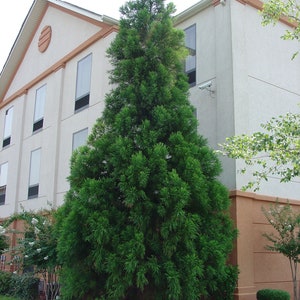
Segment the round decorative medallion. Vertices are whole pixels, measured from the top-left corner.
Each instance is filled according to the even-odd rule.
[[[38,43],[38,48],[41,53],[45,52],[47,49],[49,45],[51,40],[52,30],[51,26],[48,25],[44,27],[41,32],[40,35]]]

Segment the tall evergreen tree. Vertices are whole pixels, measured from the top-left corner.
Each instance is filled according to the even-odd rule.
[[[216,179],[220,172],[220,163],[203,138],[197,134],[197,123],[188,100],[188,82],[182,68],[182,62],[186,54],[183,41],[184,33],[173,27],[171,14],[175,11],[172,3],[165,6],[164,0],[137,0],[127,2],[120,10],[123,16],[120,21],[120,30],[107,52],[112,62],[111,81],[116,87],[106,98],[106,107],[102,118],[98,120],[89,138],[87,145],[74,154],[71,162],[70,189],[57,217],[58,251],[63,267],[61,276],[64,299],[156,299],[199,299],[201,295],[221,295],[222,283],[232,275],[226,265],[227,257],[232,248],[235,232],[228,213],[229,201],[227,189]],[[218,299],[226,299],[223,293]]]

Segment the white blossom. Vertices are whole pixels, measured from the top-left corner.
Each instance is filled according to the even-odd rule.
[[[34,230],[35,234],[38,234],[40,231],[36,226]]]
[[[107,161],[105,160],[102,161],[103,164],[107,164]]]
[[[13,274],[17,274],[17,271],[14,271]]]
[[[46,256],[45,255],[44,260],[48,260],[48,256]]]
[[[28,258],[29,256],[28,255],[24,255],[24,258]]]
[[[6,234],[5,233],[6,231],[4,227],[2,226],[0,226],[0,235]]]
[[[34,226],[35,225],[38,223],[38,220],[35,218],[32,218],[31,222]]]
[[[169,154],[167,154],[166,157],[167,160],[173,157]]]
[[[28,243],[30,247],[31,246],[32,246],[36,243],[34,242],[30,242]]]
[[[36,249],[37,252],[40,253],[42,249],[40,248]]]

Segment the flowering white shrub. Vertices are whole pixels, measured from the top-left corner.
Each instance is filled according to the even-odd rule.
[[[38,224],[38,219],[34,218],[32,218],[31,223],[31,224],[35,225]]]
[[[59,267],[57,262],[56,247],[57,242],[54,233],[53,225],[54,215],[54,211],[44,211],[40,213],[26,212],[13,216],[2,226],[0,226],[0,235],[12,231],[8,229],[10,224],[16,220],[20,220],[24,221],[24,232],[12,232],[23,235],[18,241],[18,244],[14,248],[9,250],[14,253],[14,257],[18,257],[18,264],[16,265],[14,260],[7,262],[17,267],[17,269],[13,272],[19,273],[26,269],[33,269],[38,276],[42,276],[45,283],[43,288],[52,290],[50,292],[45,290],[45,293],[53,296],[47,300],[55,299],[59,292],[59,286],[57,276]]]
[[[2,226],[0,226],[0,235],[2,235],[6,233],[6,229]]]

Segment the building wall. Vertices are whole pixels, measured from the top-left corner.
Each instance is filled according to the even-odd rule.
[[[73,133],[86,128],[90,132],[97,118],[101,116],[104,106],[105,94],[112,88],[109,84],[108,73],[110,66],[106,51],[115,35],[114,30],[105,34],[111,25],[85,19],[56,8],[49,5],[36,31],[13,80],[4,98],[4,103],[9,99],[8,105],[3,105],[0,114],[0,129],[3,136],[6,109],[13,106],[14,110],[10,145],[1,149],[0,164],[8,162],[8,174],[5,204],[0,207],[0,218],[5,218],[14,213],[23,210],[38,210],[52,206],[56,207],[63,203],[64,193],[68,190],[69,186],[66,179],[69,174],[70,164],[70,159],[72,152]],[[74,112],[77,68],[77,62],[92,53],[92,65],[89,106],[79,112]],[[38,197],[28,199],[30,156],[32,151],[41,148],[41,158]],[[46,84],[46,97],[44,113],[44,122],[42,130],[32,132],[35,105],[36,90]],[[46,25],[50,25],[52,29],[51,41],[47,50],[43,53],[38,52],[38,41],[41,31]],[[100,36],[104,31],[104,37]]]
[[[270,26],[264,27],[261,24],[261,18],[256,9],[248,5],[244,5],[237,1],[231,1],[232,19],[232,35],[234,90],[234,115],[235,117],[234,134],[250,133],[263,130],[259,125],[266,122],[272,118],[291,112],[299,112],[298,104],[300,101],[300,59],[291,60],[292,55],[296,52],[299,46],[297,42],[287,41],[282,40],[280,37],[289,26],[281,23],[274,27]],[[270,178],[268,182],[261,185],[260,193],[280,197],[288,197],[294,199],[299,198],[298,189],[298,182],[287,184],[279,184],[279,178]],[[249,181],[250,176],[238,175],[236,181],[235,189],[239,189]],[[243,166],[243,162],[237,161],[236,172]],[[245,22],[240,22],[242,18]]]
[[[288,258],[279,253],[272,252],[265,249],[268,242],[263,236],[263,233],[268,233],[273,232],[272,226],[268,222],[262,212],[262,207],[268,209],[276,200],[283,205],[287,204],[287,199],[259,195],[247,192],[233,191],[231,194],[232,203],[231,214],[236,223],[239,232],[234,251],[232,252],[231,262],[239,266],[240,273],[239,275],[238,286],[235,292],[235,299],[244,300],[255,300],[257,291],[261,289],[271,288],[272,289],[280,289],[288,291],[293,299],[293,289],[291,272]],[[300,201],[289,200],[290,204],[295,211],[300,210]]]
[[[41,20],[28,48],[22,63],[21,63],[6,95],[7,98],[35,78],[39,76],[63,57],[69,54],[95,34],[100,31],[99,25],[97,26],[90,22],[86,22],[77,16],[67,13],[55,7],[49,6]],[[52,34],[51,41],[46,51],[42,53],[38,50],[38,45],[40,34],[45,26],[48,25],[52,26]]]
[[[216,149],[220,143],[224,143],[227,137],[244,133],[249,134],[263,129],[259,125],[275,117],[290,112],[298,112],[300,99],[300,59],[291,60],[292,55],[298,50],[298,43],[294,41],[284,41],[280,37],[289,26],[280,22],[276,27],[268,26],[264,28],[261,24],[262,19],[257,9],[240,1],[228,1],[223,5],[211,6],[180,22],[177,27],[183,29],[193,24],[197,25],[197,81],[195,86],[190,89],[190,101],[197,109],[199,124],[199,132],[207,138],[210,145]],[[224,171],[221,177],[222,182],[231,190],[240,189],[251,179],[250,171],[246,176],[239,174],[239,170],[244,166],[242,161],[221,157]],[[279,184],[279,178],[269,178],[269,182],[261,184],[261,193],[274,196],[297,198],[298,179],[289,184]],[[198,86],[207,81],[212,81],[211,92],[207,90],[200,90]]]
[[[211,6],[199,12],[178,24],[178,28],[184,29],[196,23],[197,62],[196,85],[190,88],[190,101],[197,110],[197,115],[199,123],[198,129],[200,134],[207,138],[209,145],[215,149],[218,148],[218,144],[224,141],[226,137],[234,135],[234,122],[235,118],[234,114],[233,73],[232,40],[231,17],[230,2],[224,6],[223,5]],[[223,159],[223,169],[227,171],[221,178],[224,184],[233,190],[236,185],[236,174],[235,161],[226,159]],[[210,80],[212,83],[210,90],[200,90],[198,86]]]
[[[281,23],[275,27],[263,27],[257,9],[240,1],[226,1],[226,4],[208,8],[180,23],[179,27],[183,29],[194,23],[197,23],[197,85],[190,89],[190,98],[192,103],[197,109],[199,123],[199,132],[207,138],[210,145],[214,148],[218,148],[218,144],[224,142],[227,137],[244,133],[248,134],[261,130],[260,124],[267,121],[273,117],[290,112],[299,112],[298,104],[300,100],[300,59],[291,61],[292,55],[298,50],[298,42],[283,41],[280,37],[289,26]],[[237,225],[239,236],[231,259],[233,263],[238,265],[240,270],[238,285],[235,294],[235,299],[250,300],[256,299],[256,293],[259,289],[268,288],[283,289],[288,291],[292,296],[292,282],[288,259],[282,255],[266,251],[264,247],[266,242],[262,236],[263,232],[271,230],[261,211],[261,205],[267,206],[279,196],[284,204],[287,199],[299,199],[298,186],[299,179],[289,184],[279,183],[278,178],[269,178],[268,182],[262,183],[259,194],[236,192],[232,192],[232,216]],[[242,175],[237,171],[244,165],[241,161],[235,161],[221,156],[224,171],[220,178],[231,191],[239,190],[251,179],[250,174]],[[199,90],[198,85],[209,80],[212,81],[213,94],[206,90]],[[293,201],[294,208],[299,208],[299,202]]]
[[[105,105],[105,94],[108,93],[111,88],[109,85],[108,73],[107,73],[110,68],[109,62],[107,57],[105,51],[113,39],[115,35],[113,34],[93,45],[69,62],[64,71],[64,86],[62,94],[61,120],[60,120],[58,153],[59,153],[58,163],[59,169],[57,185],[57,205],[61,205],[63,202],[63,195],[68,190],[69,186],[65,179],[69,175],[70,159],[72,151],[72,134],[87,127],[89,133],[90,133],[95,122],[101,115]],[[92,65],[91,88],[89,108],[74,114],[75,87],[76,81],[76,70],[78,61],[92,52]]]
[[[90,134],[93,125],[104,109],[105,94],[111,89],[107,72],[111,68],[105,51],[115,36],[114,32],[102,37],[96,36],[107,27],[88,22],[50,6],[43,16],[6,95],[4,101],[8,99],[12,101],[2,106],[0,113],[0,137],[3,133],[5,113],[9,107],[14,106],[14,115],[11,146],[1,150],[0,163],[9,162],[6,203],[0,207],[0,220],[23,208],[35,210],[48,207],[49,203],[55,207],[61,205],[69,185],[66,179],[69,174],[70,159],[72,152],[72,137],[75,132],[87,128]],[[238,1],[232,0],[223,5],[209,6],[178,22],[177,27],[184,29],[196,23],[197,64],[196,85],[190,88],[190,102],[196,107],[199,124],[199,132],[207,138],[209,145],[216,149],[228,136],[260,130],[259,124],[268,120],[272,117],[290,111],[298,111],[297,103],[300,99],[300,59],[290,62],[290,58],[297,49],[297,44],[279,39],[286,25],[280,24],[277,28],[270,27],[262,28],[257,10]],[[255,300],[255,294],[258,289],[269,287],[283,288],[291,291],[291,280],[287,263],[282,256],[265,251],[261,233],[269,229],[261,213],[261,205],[267,205],[277,197],[299,199],[296,182],[289,185],[278,184],[278,179],[270,178],[269,183],[261,185],[261,194],[269,197],[257,194],[236,192],[232,193],[232,215],[240,232],[237,242],[237,246],[232,256],[232,262],[237,263],[241,271],[235,299]],[[92,52],[92,71],[89,107],[79,112],[74,113],[77,62]],[[29,176],[30,156],[31,150],[42,148],[40,175],[39,198],[27,199]],[[230,190],[238,190],[248,181],[249,177],[243,177],[237,172],[242,162],[221,158],[224,170],[221,179]],[[47,83],[47,89],[43,130],[32,134],[32,127],[36,89]],[[52,25],[52,38],[48,49],[43,53],[39,53],[37,45],[40,33],[46,25]],[[211,90],[200,90],[198,86],[207,81],[212,81]],[[298,208],[298,202],[294,201],[293,205]]]

